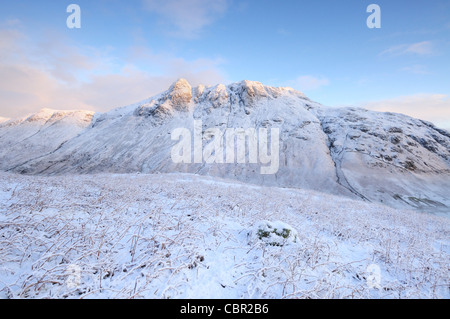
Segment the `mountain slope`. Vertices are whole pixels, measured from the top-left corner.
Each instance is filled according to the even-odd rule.
[[[64,125],[54,127],[63,138],[39,144],[42,138],[31,140],[29,148],[34,151],[21,156],[13,142],[20,135],[28,136],[32,130],[23,128],[22,122],[0,127],[7,138],[0,137],[4,159],[1,169],[30,174],[97,173],[102,172],[125,173],[139,172],[148,173],[165,173],[180,172],[223,177],[260,185],[311,189],[323,192],[385,203],[395,207],[411,207],[432,212],[448,212],[450,205],[450,134],[433,126],[432,124],[399,114],[373,112],[361,109],[349,108],[338,109],[328,108],[312,101],[299,92],[288,88],[276,88],[265,86],[258,82],[245,81],[228,85],[192,88],[186,80],[179,80],[167,91],[145,101],[106,113],[94,115],[89,125],[85,120],[82,126],[77,126],[76,134],[67,135]],[[186,128],[194,132],[194,120],[203,122],[202,133],[207,134],[209,128],[219,128],[223,133],[226,128],[278,128],[280,132],[280,146],[279,171],[273,175],[261,175],[260,164],[175,164],[171,158],[171,149],[177,142],[171,140],[171,132],[177,128]],[[40,126],[32,128],[40,133],[46,122],[40,122]],[[203,147],[210,142],[204,136]]]
[[[324,130],[328,135],[331,153],[336,166],[336,171],[341,183],[348,185],[356,192],[373,201],[380,201],[395,207],[401,207],[405,205],[435,212],[448,211],[448,199],[450,195],[450,133],[437,128],[433,124],[401,114],[375,112],[362,109],[350,108],[320,110],[318,116],[322,123]]]
[[[94,112],[84,111],[59,111],[44,109],[37,113],[20,119],[7,121],[0,124],[0,169],[4,170],[11,169],[21,164],[56,151],[62,145],[69,140],[75,137],[90,125]]]

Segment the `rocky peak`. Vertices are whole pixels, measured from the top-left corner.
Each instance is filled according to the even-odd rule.
[[[192,93],[192,87],[186,79],[179,79],[173,84],[168,91],[167,98],[171,103],[174,110],[183,111],[189,110],[188,109],[193,96]]]

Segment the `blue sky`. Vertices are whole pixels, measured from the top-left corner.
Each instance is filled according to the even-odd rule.
[[[302,91],[314,100],[330,106],[355,105],[383,111],[396,111],[430,120],[442,127],[450,128],[450,2],[446,0],[421,1],[383,0],[310,1],[196,0],[155,0],[25,1],[17,0],[0,3],[0,116],[16,116],[45,107],[60,109],[82,108],[103,111],[144,99],[165,89],[179,77],[186,77],[193,85],[227,83],[248,79],[275,86],[289,86]],[[381,7],[381,29],[368,29],[366,7],[373,2]],[[66,8],[73,2],[81,7],[81,29],[68,29]]]

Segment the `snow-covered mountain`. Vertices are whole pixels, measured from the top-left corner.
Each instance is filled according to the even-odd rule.
[[[39,112],[19,119],[11,120],[7,120],[0,124],[0,170],[10,170],[19,164],[38,159],[43,156],[57,151],[64,143],[80,134],[84,129],[90,125],[94,112],[84,111],[57,111],[48,109],[44,109]]]
[[[213,87],[198,86],[194,88],[185,80],[181,79],[172,85],[169,90],[144,101],[106,113],[76,112],[57,112],[45,110],[27,118],[0,123],[0,169],[25,174],[101,173],[105,172],[122,173],[170,173],[177,172],[216,176],[261,185],[309,189],[383,203],[396,207],[412,207],[436,213],[450,211],[450,133],[435,127],[430,123],[399,114],[374,112],[355,108],[329,108],[312,101],[301,93],[289,88],[272,88],[257,82],[245,81],[226,86],[221,84]],[[175,164],[171,158],[171,149],[178,142],[171,140],[171,132],[176,128],[194,129],[194,120],[202,120],[203,132],[208,128],[280,128],[280,168],[275,175],[261,175],[258,164]]]

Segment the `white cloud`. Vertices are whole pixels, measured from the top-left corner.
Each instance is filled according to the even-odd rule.
[[[39,42],[16,30],[0,29],[0,97],[0,116],[9,117],[18,117],[44,108],[61,109],[84,109],[98,111],[107,111],[113,108],[136,102],[166,90],[178,77],[184,77],[194,85],[202,83],[207,84],[226,82],[219,67],[223,61],[219,59],[207,59],[187,60],[183,58],[161,54],[147,55],[145,61],[146,70],[140,69],[134,57],[122,59],[97,49],[78,46],[58,35],[58,42]]]
[[[211,24],[227,10],[228,4],[228,0],[166,0],[162,1],[158,0],[143,0],[144,7],[151,12],[157,13],[161,17],[160,21],[164,26],[168,26],[172,28],[172,30],[167,30],[173,35],[189,38],[198,36],[199,32],[205,27]]]
[[[389,99],[364,103],[362,106],[369,109],[377,111],[402,113],[417,118],[429,121],[442,128],[450,130],[450,96],[443,94],[417,94],[415,95],[405,96]]]
[[[298,77],[294,80],[289,82],[288,85],[303,92],[305,92],[315,90],[321,87],[326,86],[330,83],[328,79],[323,77],[317,77],[309,75],[303,75],[305,76],[300,76]]]
[[[403,44],[391,47],[381,53],[380,55],[392,55],[396,56],[408,54],[413,54],[422,56],[435,54],[434,53],[434,47],[431,41],[422,41],[424,42],[420,42],[411,44]]]
[[[420,55],[428,55],[433,53],[433,47],[431,42],[429,41],[423,41],[425,42],[415,43],[410,45],[406,48],[405,52],[408,53],[412,53]]]

